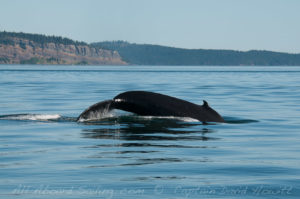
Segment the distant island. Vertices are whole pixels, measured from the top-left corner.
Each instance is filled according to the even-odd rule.
[[[92,43],[90,44],[83,42],[76,41],[66,38],[54,36],[48,36],[37,34],[6,32],[0,32],[0,64],[42,64],[65,65],[183,65],[228,66],[238,66],[243,65],[252,66],[300,66],[300,54],[281,53],[279,52],[253,50],[249,51],[219,50],[197,49],[187,49],[170,47],[157,45],[143,44],[134,44],[123,41],[112,41]]]

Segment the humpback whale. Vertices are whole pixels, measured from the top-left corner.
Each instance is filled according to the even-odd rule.
[[[225,122],[221,115],[211,108],[205,100],[203,100],[203,105],[198,105],[187,101],[163,94],[145,91],[128,91],[118,95],[112,99],[99,102],[91,106],[82,112],[77,119],[77,121],[96,120],[101,118],[101,116],[114,109],[122,110],[134,113],[139,115],[146,116],[164,116],[187,117],[192,118],[200,121],[204,123],[209,122]]]

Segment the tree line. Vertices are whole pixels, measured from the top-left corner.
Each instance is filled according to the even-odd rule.
[[[10,39],[13,38],[17,38],[26,39],[40,44],[51,43],[67,45],[87,45],[87,43],[83,42],[76,41],[66,38],[59,36],[48,36],[40,34],[34,34],[19,32],[9,32],[4,31],[0,32],[0,44],[9,45],[14,45],[14,42]]]
[[[251,65],[272,66],[291,65],[289,66],[300,65],[300,54],[279,53],[279,52],[253,50],[249,51],[220,50],[192,49],[186,49],[169,47],[157,45],[141,44],[134,44],[123,41],[111,41],[107,42],[100,42],[90,44],[94,47],[118,51],[124,61],[128,62],[129,64],[140,65],[218,65],[222,66],[239,65]]]
[[[15,45],[13,38],[20,38],[30,40],[29,45],[33,42],[41,44],[43,46],[47,43],[51,43],[67,45],[88,45],[95,48],[117,51],[125,62],[135,65],[218,65],[222,66],[239,65],[258,65],[267,66],[265,65],[276,66],[286,65],[295,66],[300,66],[300,54],[294,54],[266,51],[260,51],[256,50],[246,51],[222,50],[192,49],[187,49],[170,47],[157,45],[128,43],[124,41],[111,41],[88,44],[84,42],[75,41],[70,39],[58,36],[49,36],[38,34],[31,34],[19,32],[20,33],[2,31],[0,34],[0,44],[9,45]],[[26,49],[26,45],[20,41],[19,45],[21,48]]]

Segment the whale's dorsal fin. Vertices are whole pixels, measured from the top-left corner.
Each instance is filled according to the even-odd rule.
[[[208,101],[203,100],[203,105],[202,106],[206,108],[209,108],[209,106],[207,102]]]

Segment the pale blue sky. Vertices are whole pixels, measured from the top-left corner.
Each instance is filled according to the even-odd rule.
[[[156,44],[187,48],[222,49],[247,50],[253,49],[300,53],[300,0],[0,0],[0,30],[45,34],[62,36],[81,41],[92,42],[111,40],[125,40],[131,42]]]

